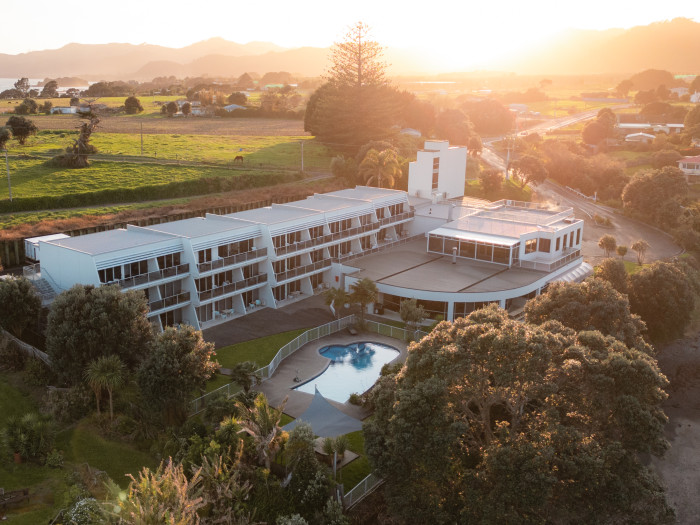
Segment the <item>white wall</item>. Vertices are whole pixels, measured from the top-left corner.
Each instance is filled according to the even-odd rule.
[[[426,141],[424,149],[417,152],[417,159],[409,164],[408,194],[428,198],[435,193],[446,193],[448,198],[460,197],[464,195],[464,189],[466,173],[467,147],[457,146],[450,147],[448,141]],[[435,191],[432,186],[433,159],[439,158],[438,186]]]
[[[92,256],[87,254],[47,243],[40,242],[42,276],[59,287],[58,292],[68,289],[78,283],[99,286],[99,276]]]

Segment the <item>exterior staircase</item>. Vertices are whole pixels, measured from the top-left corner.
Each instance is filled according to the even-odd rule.
[[[41,297],[43,305],[47,305],[51,303],[56,296],[56,292],[50,284],[45,278],[38,277],[31,281],[38,293]]]

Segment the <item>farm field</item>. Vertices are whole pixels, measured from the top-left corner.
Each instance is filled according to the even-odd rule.
[[[97,132],[114,133],[140,133],[142,125],[144,134],[162,133],[185,134],[261,136],[305,136],[303,120],[255,118],[188,117],[165,117],[160,115],[156,118],[141,118],[142,114],[131,116],[109,116],[101,117]],[[83,121],[78,115],[32,115],[28,116],[40,130],[65,130],[78,129]]]
[[[238,154],[244,158],[243,165],[274,167],[297,169],[301,168],[301,141],[309,142],[312,136],[262,136],[240,135],[162,134],[118,133],[107,133],[99,130],[93,134],[91,142],[98,150],[97,158],[114,157],[120,160],[129,160],[123,157],[144,157],[192,162],[231,163]],[[79,136],[77,130],[43,130],[29,139],[23,147],[14,142],[8,144],[10,154],[39,154],[54,155],[59,154]],[[318,167],[329,168],[331,154],[326,147],[312,141],[305,145],[304,152],[305,167]]]
[[[161,106],[171,101],[176,101],[185,98],[183,95],[175,95],[169,96],[157,95],[155,96],[138,96],[138,97],[145,111],[135,115],[120,115],[127,118],[142,117],[162,117],[161,112]],[[123,106],[127,96],[120,97],[102,97],[96,98],[94,103],[99,104],[103,104],[110,108],[118,108]],[[12,99],[8,100],[0,100],[0,113],[5,113],[12,112],[17,105],[21,104],[23,99]],[[35,101],[40,105],[47,101],[51,102],[53,107],[63,107],[68,106],[70,102],[70,98],[52,98],[50,99],[38,98]],[[80,98],[81,103],[87,100],[93,100],[93,96],[86,98]]]

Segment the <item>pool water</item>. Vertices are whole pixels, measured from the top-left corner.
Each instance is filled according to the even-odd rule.
[[[395,359],[399,354],[398,350],[390,346],[378,343],[366,342],[359,342],[347,346],[337,345],[328,346],[319,350],[320,354],[332,360],[326,371],[315,378],[294,389],[298,391],[315,394],[315,386],[324,397],[342,403],[346,402],[352,393],[362,393],[370,389],[378,379],[383,365]]]

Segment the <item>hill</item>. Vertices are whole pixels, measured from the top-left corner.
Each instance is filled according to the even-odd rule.
[[[700,73],[700,24],[685,18],[678,18],[670,21],[658,22],[625,30],[621,29],[611,29],[603,31],[587,31],[575,30],[564,32],[535,49],[511,57],[493,66],[522,74],[583,74],[616,73],[630,74],[647,69],[663,69],[678,73]]]

